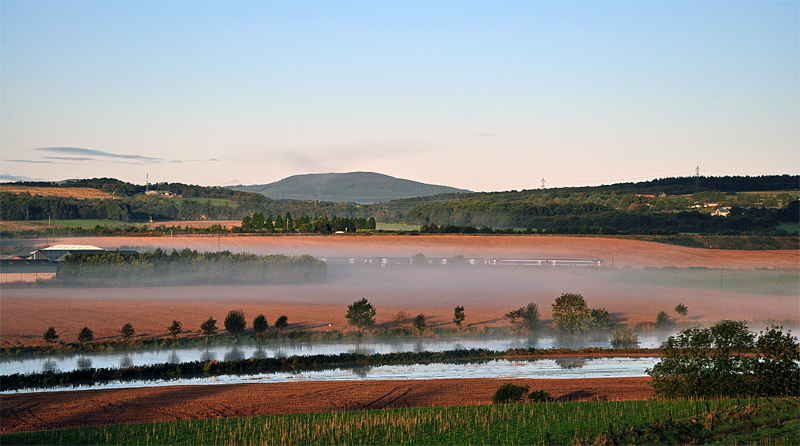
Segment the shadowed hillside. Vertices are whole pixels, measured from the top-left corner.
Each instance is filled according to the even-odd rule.
[[[351,202],[363,204],[391,201],[396,199],[426,196],[448,193],[461,193],[470,191],[444,186],[432,185],[370,172],[311,174],[291,176],[277,182],[261,185],[239,186],[230,186],[235,190],[259,193],[272,199],[315,200],[326,202]]]

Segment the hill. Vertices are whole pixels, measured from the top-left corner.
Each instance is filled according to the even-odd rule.
[[[470,191],[444,186],[432,185],[370,172],[353,172],[349,173],[335,173],[295,175],[270,184],[244,186],[242,185],[228,187],[234,190],[258,193],[273,199],[308,200],[315,200],[325,202],[347,202],[363,204],[385,202],[398,199],[419,197],[450,193],[465,193]]]

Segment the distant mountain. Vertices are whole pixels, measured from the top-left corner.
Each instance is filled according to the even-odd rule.
[[[369,172],[353,172],[349,173],[335,173],[295,175],[273,183],[258,185],[239,185],[226,187],[234,190],[258,193],[273,199],[312,200],[327,202],[350,202],[364,204],[383,202],[404,198],[410,198],[450,193],[465,193],[471,191],[450,187],[427,184],[414,181],[396,178],[386,175]]]

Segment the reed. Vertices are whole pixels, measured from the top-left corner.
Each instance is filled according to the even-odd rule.
[[[317,413],[122,425],[1,435],[1,444],[135,444],[139,445],[184,444],[220,445],[225,444],[334,444],[564,444],[604,442],[612,438],[623,439],[625,443],[636,443],[638,438],[652,442],[655,426],[669,426],[674,422],[700,426],[714,436],[714,428],[725,427],[724,438],[751,438],[765,425],[771,429],[755,441],[760,443],[779,444],[797,444],[800,438],[795,428],[800,418],[800,405],[796,398],[750,400],[723,399],[719,400],[576,402],[537,403]]]

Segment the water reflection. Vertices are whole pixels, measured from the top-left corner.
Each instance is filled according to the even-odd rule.
[[[559,358],[555,359],[555,363],[561,368],[567,370],[583,368],[586,364],[586,359],[582,358],[573,358],[570,357],[566,358]]]
[[[356,367],[352,369],[352,373],[362,379],[366,378],[373,367],[371,366],[359,366],[361,367]]]
[[[245,359],[245,354],[238,347],[234,345],[224,356],[224,360],[227,361],[232,361]]]
[[[206,362],[215,360],[215,356],[213,352],[212,353],[206,345],[205,351],[202,352],[200,356],[200,361]]]
[[[45,370],[55,370],[68,371],[87,367],[110,368],[156,364],[201,361],[213,361],[218,359],[277,358],[300,355],[315,355],[319,354],[336,355],[344,353],[375,354],[413,352],[432,352],[462,349],[484,349],[496,351],[531,348],[551,348],[612,347],[607,339],[602,341],[592,341],[588,338],[557,338],[542,335],[537,337],[483,338],[412,338],[385,340],[363,340],[358,342],[349,340],[326,342],[266,342],[254,344],[237,344],[232,350],[231,345],[204,345],[181,348],[175,347],[120,351],[102,351],[87,353],[67,353],[48,355],[0,356],[0,374],[33,373]],[[640,335],[640,347],[657,347],[662,340],[656,332]]]
[[[81,370],[84,369],[88,369],[92,367],[92,363],[91,359],[82,356],[77,359],[76,363],[77,369]]]
[[[47,359],[42,366],[42,371],[44,372],[48,372],[55,371],[57,366],[57,363],[51,359]]]

